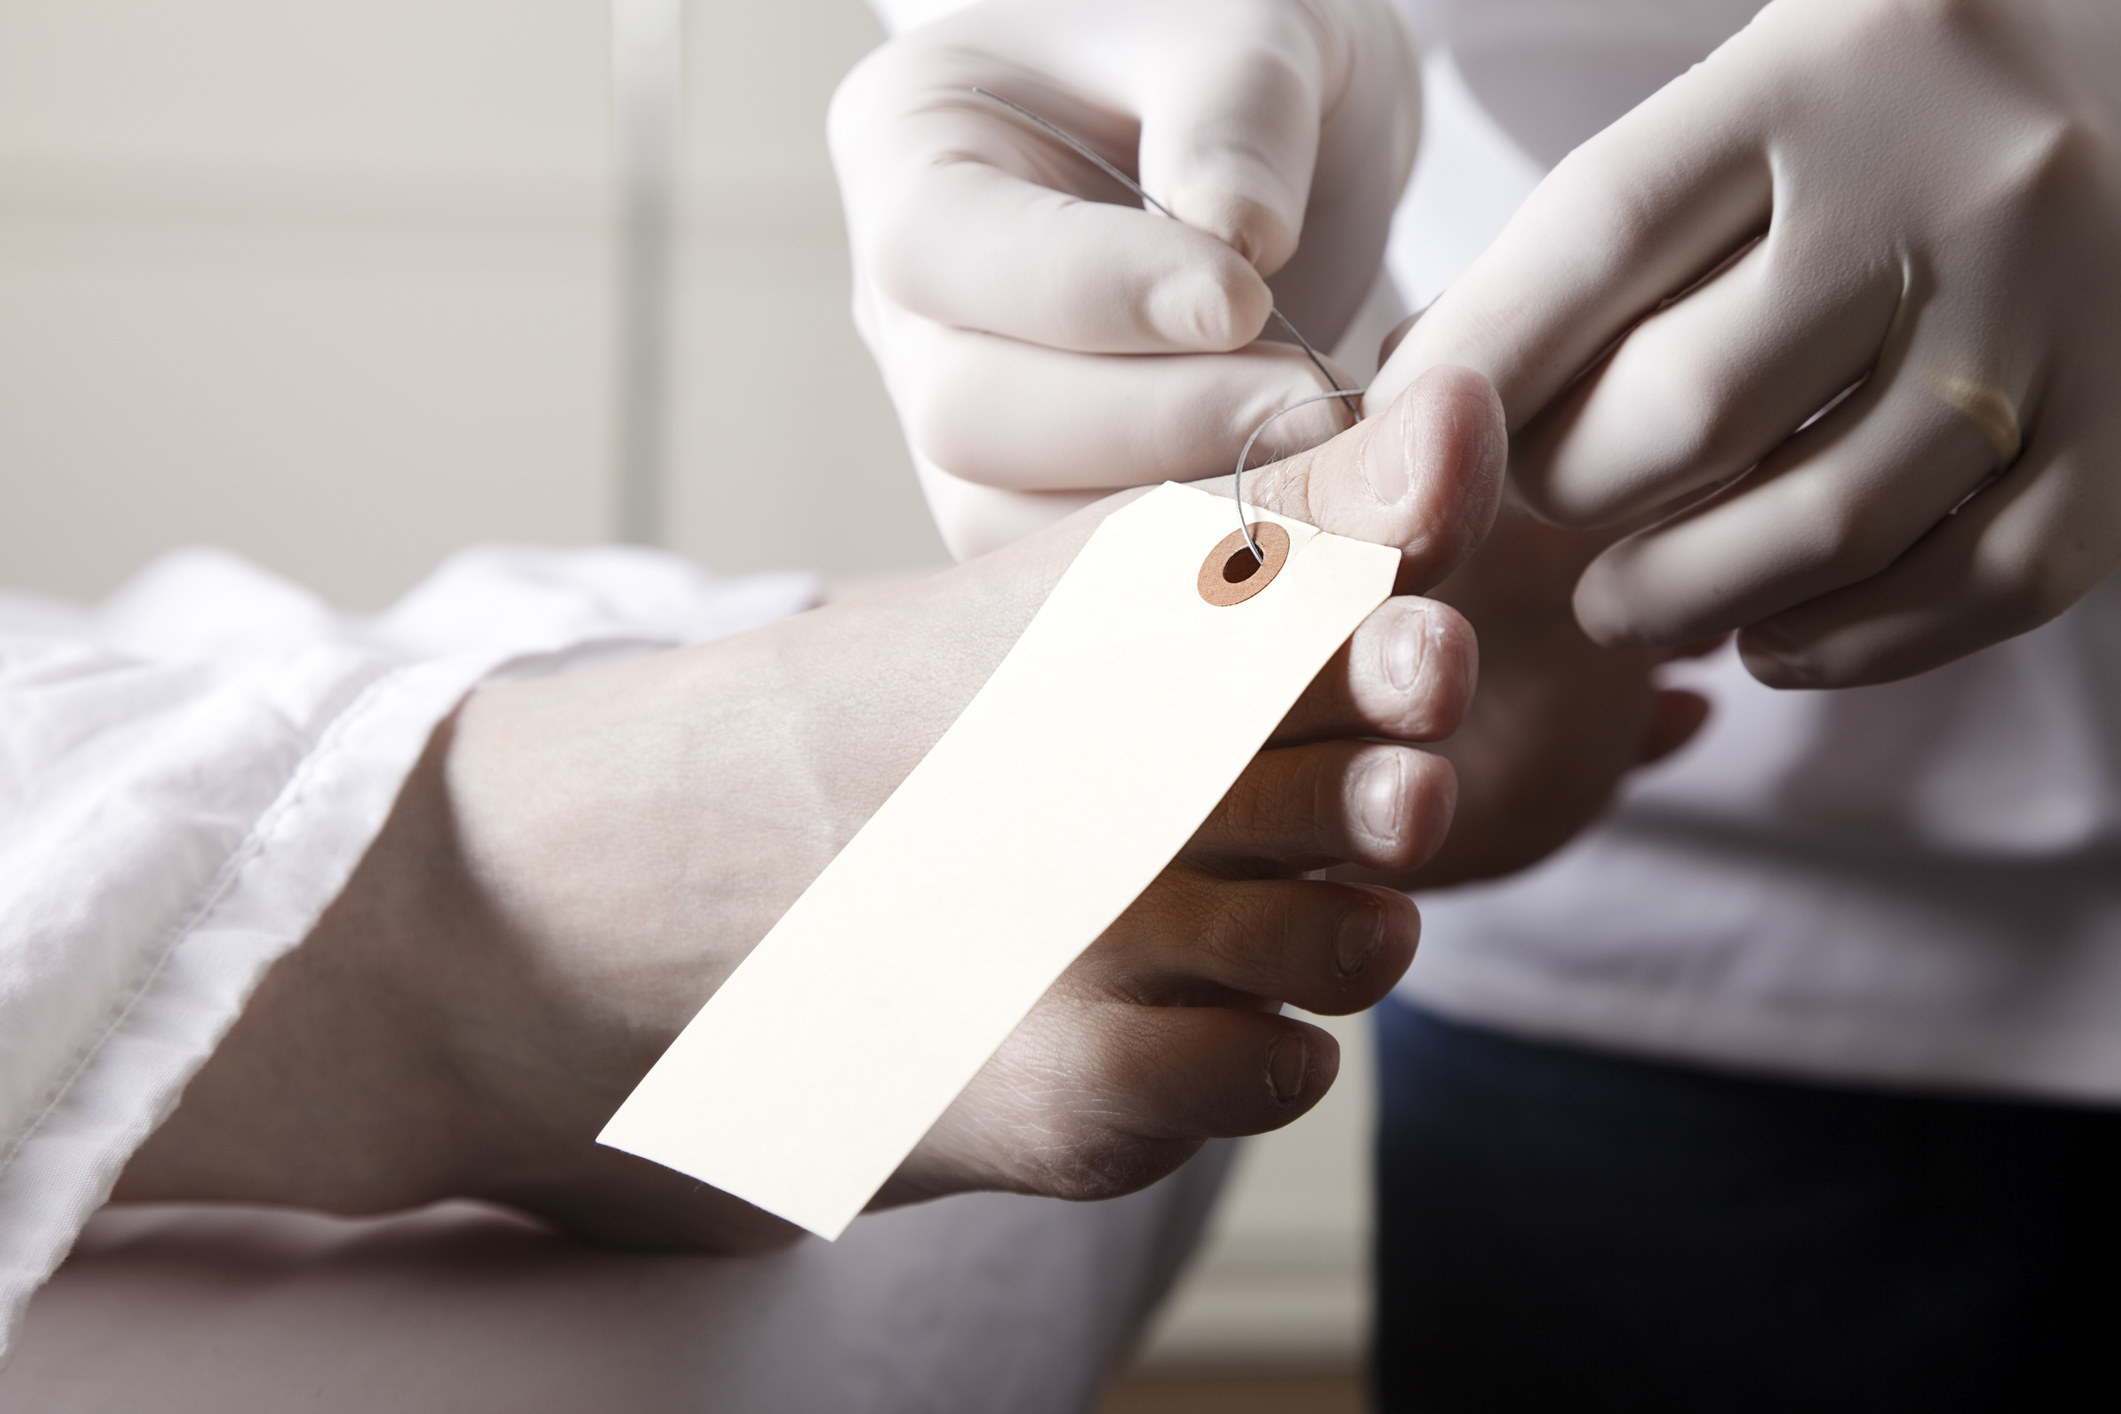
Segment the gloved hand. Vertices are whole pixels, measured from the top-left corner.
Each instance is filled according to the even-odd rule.
[[[1537,513],[1569,526],[1607,525],[1661,506],[1681,508],[1605,552],[1579,580],[1574,607],[1587,632],[1604,643],[1678,644],[1735,628],[1754,676],[1780,686],[1850,685],[1910,675],[2036,626],[2072,603],[2121,559],[2121,6],[2089,0],[1777,0],[1715,54],[1564,160],[1482,258],[1415,326],[1371,389],[1381,403],[1429,365],[1467,364],[1497,384],[1512,427],[1514,491]]]
[[[856,322],[878,361],[917,455],[945,539],[960,556],[981,552],[1085,503],[1089,492],[1227,473],[1247,435],[1274,410],[1322,390],[1320,372],[1295,345],[1260,340],[1274,302],[1317,347],[1330,347],[1372,286],[1418,131],[1418,81],[1411,46],[1388,0],[990,0],[885,44],[847,76],[833,102],[829,132],[853,244]],[[1141,181],[1178,219],[1157,215],[1083,158],[1001,105],[970,91],[985,86],[1058,124]],[[1254,451],[1262,463],[1317,442],[1350,419],[1336,403],[1319,404],[1277,421]]]

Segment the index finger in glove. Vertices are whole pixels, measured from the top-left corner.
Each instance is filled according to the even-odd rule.
[[[1892,335],[1903,296],[1904,272],[1888,260],[1865,264],[1848,258],[1819,230],[1796,234],[1781,228],[1697,289],[1634,327],[1599,365],[1526,426],[1512,446],[1512,478],[1529,506],[1558,524],[1600,526],[1644,514],[1749,471],[1873,368]]]
[[[1031,11],[961,17],[872,56],[843,85],[833,104],[832,138],[861,266],[887,296],[926,318],[1079,352],[1223,351],[1243,346],[1262,330],[1273,302],[1263,280],[1294,252],[1308,196],[1323,110],[1329,99],[1319,41],[1292,6],[1224,1],[1058,25]],[[1137,145],[1143,184],[1178,220],[1145,211],[1124,187],[1017,113],[971,90],[987,86],[1060,125],[1123,171],[1134,170]],[[1153,62],[1117,66],[1081,36],[1120,26]]]
[[[1111,353],[1224,351],[1245,345],[1263,329],[1273,301],[1265,281],[1239,252],[1203,231],[1144,209],[1120,186],[1003,107],[964,88],[928,96],[918,109],[881,122],[859,101],[869,82],[859,69],[843,86],[833,111],[833,139],[858,263],[886,297],[925,318],[1077,351]],[[1080,105],[1045,96],[1035,106],[1072,117],[1064,126],[1083,135],[1110,125],[1076,113]]]
[[[1735,99],[1712,57],[1566,157],[1532,194],[1488,249],[1412,328],[1371,386],[1372,407],[1393,397],[1427,367],[1455,363],[1484,374],[1500,393],[1512,431],[1524,426],[1596,363],[1630,327],[1716,269],[1768,226],[1773,178],[1744,102]]]

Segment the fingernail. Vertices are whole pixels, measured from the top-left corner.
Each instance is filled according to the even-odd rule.
[[[1358,789],[1358,819],[1363,830],[1380,844],[1389,845],[1397,841],[1399,833],[1399,810],[1403,784],[1403,765],[1396,752],[1373,763],[1364,770]]]
[[[1364,442],[1361,454],[1363,474],[1373,493],[1386,506],[1397,506],[1407,494],[1411,483],[1406,462],[1409,440],[1401,434],[1400,421],[1408,415],[1400,403],[1390,415],[1391,426],[1376,426]]]
[[[1336,948],[1336,963],[1341,977],[1350,978],[1364,971],[1382,946],[1385,933],[1385,918],[1383,910],[1374,903],[1368,903],[1345,916],[1340,926]]]
[[[1307,1071],[1307,1045],[1301,1036],[1283,1036],[1271,1042],[1267,1055],[1267,1079],[1271,1093],[1278,1104],[1287,1104],[1299,1097],[1303,1090]]]

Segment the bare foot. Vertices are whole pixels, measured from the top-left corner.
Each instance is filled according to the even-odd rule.
[[[234,1199],[373,1213],[463,1194],[511,1203],[582,1235],[619,1242],[743,1250],[785,1239],[785,1224],[679,1175],[593,1143],[593,1135],[675,1034],[932,745],[986,679],[1094,527],[1121,496],[986,558],[714,645],[478,693],[437,736],[355,879],[310,939],[271,971],[248,1010],[120,1180],[120,1199]],[[1336,862],[1405,871],[1438,848],[1454,802],[1449,765],[1406,744],[1448,735],[1471,696],[1475,648],[1455,610],[1397,597],[1366,620],[1184,853],[1046,997],[922,1143],[880,1199],[888,1203],[980,1186],[1093,1198],[1136,1189],[1174,1168],[1207,1138],[1278,1128],[1316,1103],[1338,1068],[1332,1038],[1276,1011],[1283,1001],[1328,1014],[1357,1010],[1380,999],[1411,960],[1419,925],[1412,905],[1391,890],[1297,877]],[[1485,532],[1500,484],[1504,440],[1495,395],[1472,374],[1438,369],[1385,415],[1250,480],[1249,499],[1339,532],[1406,548],[1402,590],[1440,580]]]

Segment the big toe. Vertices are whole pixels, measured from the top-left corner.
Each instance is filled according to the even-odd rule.
[[[1501,402],[1489,382],[1471,370],[1446,366],[1426,371],[1382,413],[1316,447],[1248,474],[1244,488],[1246,501],[1348,537],[1400,547],[1405,558],[1397,589],[1414,593],[1443,579],[1486,535],[1499,503],[1506,461],[1507,438]]]

